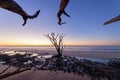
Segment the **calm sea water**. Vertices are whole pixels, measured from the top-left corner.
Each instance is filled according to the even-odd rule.
[[[120,46],[76,46],[74,47],[70,47],[66,48],[66,50],[79,51],[98,51],[111,52],[120,52]]]
[[[120,52],[120,46],[70,46],[72,47],[68,46],[70,47],[65,47],[65,51],[98,51],[111,52]],[[36,50],[55,50],[55,48],[53,47],[0,47],[0,50],[7,49],[26,49],[29,50],[27,49],[31,50],[29,49]]]

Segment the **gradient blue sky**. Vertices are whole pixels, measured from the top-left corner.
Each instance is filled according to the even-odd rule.
[[[109,25],[104,26],[103,23],[108,20],[119,15],[120,15],[120,0],[70,0],[70,2],[65,11],[69,13],[71,17],[69,18],[63,15],[62,14],[63,20],[64,21],[66,21],[66,24],[59,26],[57,23],[57,17],[56,15],[58,11],[60,2],[62,0],[14,0],[29,14],[34,14],[36,10],[41,9],[41,13],[40,14],[36,19],[32,20],[28,20],[27,24],[24,26],[22,26],[23,21],[21,16],[18,15],[9,11],[0,8],[0,46],[5,45],[43,45],[50,44],[49,40],[42,34],[47,34],[52,32],[59,33],[67,33],[66,37],[65,38],[65,43],[70,45],[120,45],[120,22],[116,22]]]

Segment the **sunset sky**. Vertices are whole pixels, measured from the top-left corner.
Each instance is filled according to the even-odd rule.
[[[29,19],[26,25],[24,26],[22,26],[23,22],[22,17],[16,14],[1,8],[0,9],[0,46],[6,46],[25,45],[48,45],[50,44],[49,40],[43,35],[53,32],[58,33],[67,33],[64,40],[65,44],[70,45],[120,45],[120,22],[116,22],[105,26],[103,24],[104,22],[119,15],[120,15],[120,0],[70,0],[70,2],[66,9],[66,12],[70,14],[71,17],[69,18],[63,15],[62,16],[63,21],[64,21],[67,23],[61,26],[57,24],[58,18],[57,20],[57,15],[56,17],[58,11],[60,2],[62,0],[15,0],[27,13],[32,15],[33,14],[39,9],[41,9],[40,15],[35,19],[31,20]]]

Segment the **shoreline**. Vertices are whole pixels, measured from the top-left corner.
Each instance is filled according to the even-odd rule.
[[[30,71],[26,71],[16,75],[14,75],[4,79],[2,80],[90,80],[92,79],[88,76],[86,74],[83,78],[83,76],[76,75],[75,73],[75,75],[72,73],[65,73],[62,71],[53,72],[55,71],[50,71],[44,70],[46,71],[40,70],[41,71],[37,70],[39,71],[28,70]],[[84,57],[90,58],[105,59],[119,58],[120,60],[120,53],[118,52],[105,52],[89,51],[65,51],[64,50],[63,55],[74,56],[82,57],[86,58]],[[57,54],[56,53],[56,51],[54,50],[30,50],[32,51],[28,50],[15,50],[18,51],[25,51],[39,53],[37,54],[43,55],[47,53],[51,55]],[[2,67],[4,68],[6,66],[4,66],[0,66],[0,72],[2,69]],[[16,68],[10,68],[12,69],[8,70],[8,72],[15,69]]]
[[[75,56],[80,57],[92,58],[107,59],[111,59],[115,58],[120,59],[120,52],[115,52],[111,51],[107,52],[109,51],[105,52],[107,51],[81,51],[83,50],[79,51],[70,51],[64,50],[63,53],[63,55],[73,56],[77,57]],[[29,48],[31,49],[27,48],[29,49],[25,48],[20,49],[22,48],[16,48],[8,49],[10,48],[1,49],[0,47],[0,52],[3,51],[15,51],[24,52],[28,52],[35,53],[39,55],[44,55],[48,54],[53,55],[57,54],[57,51],[55,50],[44,50],[46,49],[41,50],[32,48],[33,49]]]

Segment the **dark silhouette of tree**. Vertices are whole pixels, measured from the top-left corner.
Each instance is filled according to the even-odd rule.
[[[115,22],[120,21],[120,15],[118,15],[118,16],[109,20],[104,23],[104,25],[105,25]]]
[[[51,42],[55,48],[58,54],[58,55],[55,56],[61,57],[64,49],[65,47],[63,43],[63,39],[65,35],[66,34],[61,33],[63,34],[56,34],[52,32],[51,34],[45,35]]]
[[[22,23],[23,26],[26,24],[27,20],[27,19],[31,19],[36,18],[39,14],[40,10],[36,11],[37,12],[33,15],[32,16],[27,14],[22,8],[22,7],[18,5],[20,4],[18,4],[13,0],[0,0],[0,7],[6,9],[10,11],[18,14],[21,15],[24,21],[23,25]]]
[[[63,14],[69,17],[71,16],[67,14],[65,10],[65,9],[67,6],[69,2],[69,0],[61,0],[59,11],[58,10],[57,16],[59,21],[58,22],[59,25],[61,25],[67,22],[62,22],[61,24],[62,19],[61,21],[61,15]]]

